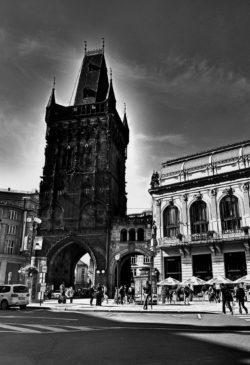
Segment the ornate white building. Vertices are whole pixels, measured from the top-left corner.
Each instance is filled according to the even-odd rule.
[[[220,274],[234,280],[250,272],[250,254],[249,250],[250,234],[250,214],[249,193],[250,171],[250,140],[176,159],[163,163],[160,173],[153,173],[150,192],[153,202],[153,218],[156,222],[157,230],[157,248],[154,263],[155,267],[159,270],[161,279],[171,276],[179,280],[184,280],[193,275],[207,280]]]

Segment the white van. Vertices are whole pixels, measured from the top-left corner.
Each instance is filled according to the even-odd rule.
[[[22,309],[25,309],[27,305],[29,302],[29,291],[28,287],[20,284],[15,284],[11,285],[5,284],[7,285],[0,285],[0,308],[4,310],[5,310],[12,306],[18,306]]]

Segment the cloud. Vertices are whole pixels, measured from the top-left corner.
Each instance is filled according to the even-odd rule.
[[[157,135],[153,135],[137,134],[135,137],[135,139],[143,141],[143,142],[156,143],[160,142],[161,143],[168,143],[174,145],[182,145],[187,143],[187,141],[184,135],[179,134],[175,134]]]

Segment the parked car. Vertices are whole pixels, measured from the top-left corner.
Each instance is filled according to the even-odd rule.
[[[0,308],[6,311],[9,307],[18,306],[22,309],[25,309],[27,305],[29,302],[29,291],[28,287],[20,284],[15,284],[9,285],[0,285]]]

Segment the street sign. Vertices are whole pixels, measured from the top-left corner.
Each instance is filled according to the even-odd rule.
[[[40,283],[40,292],[45,292],[46,288],[46,283]]]

